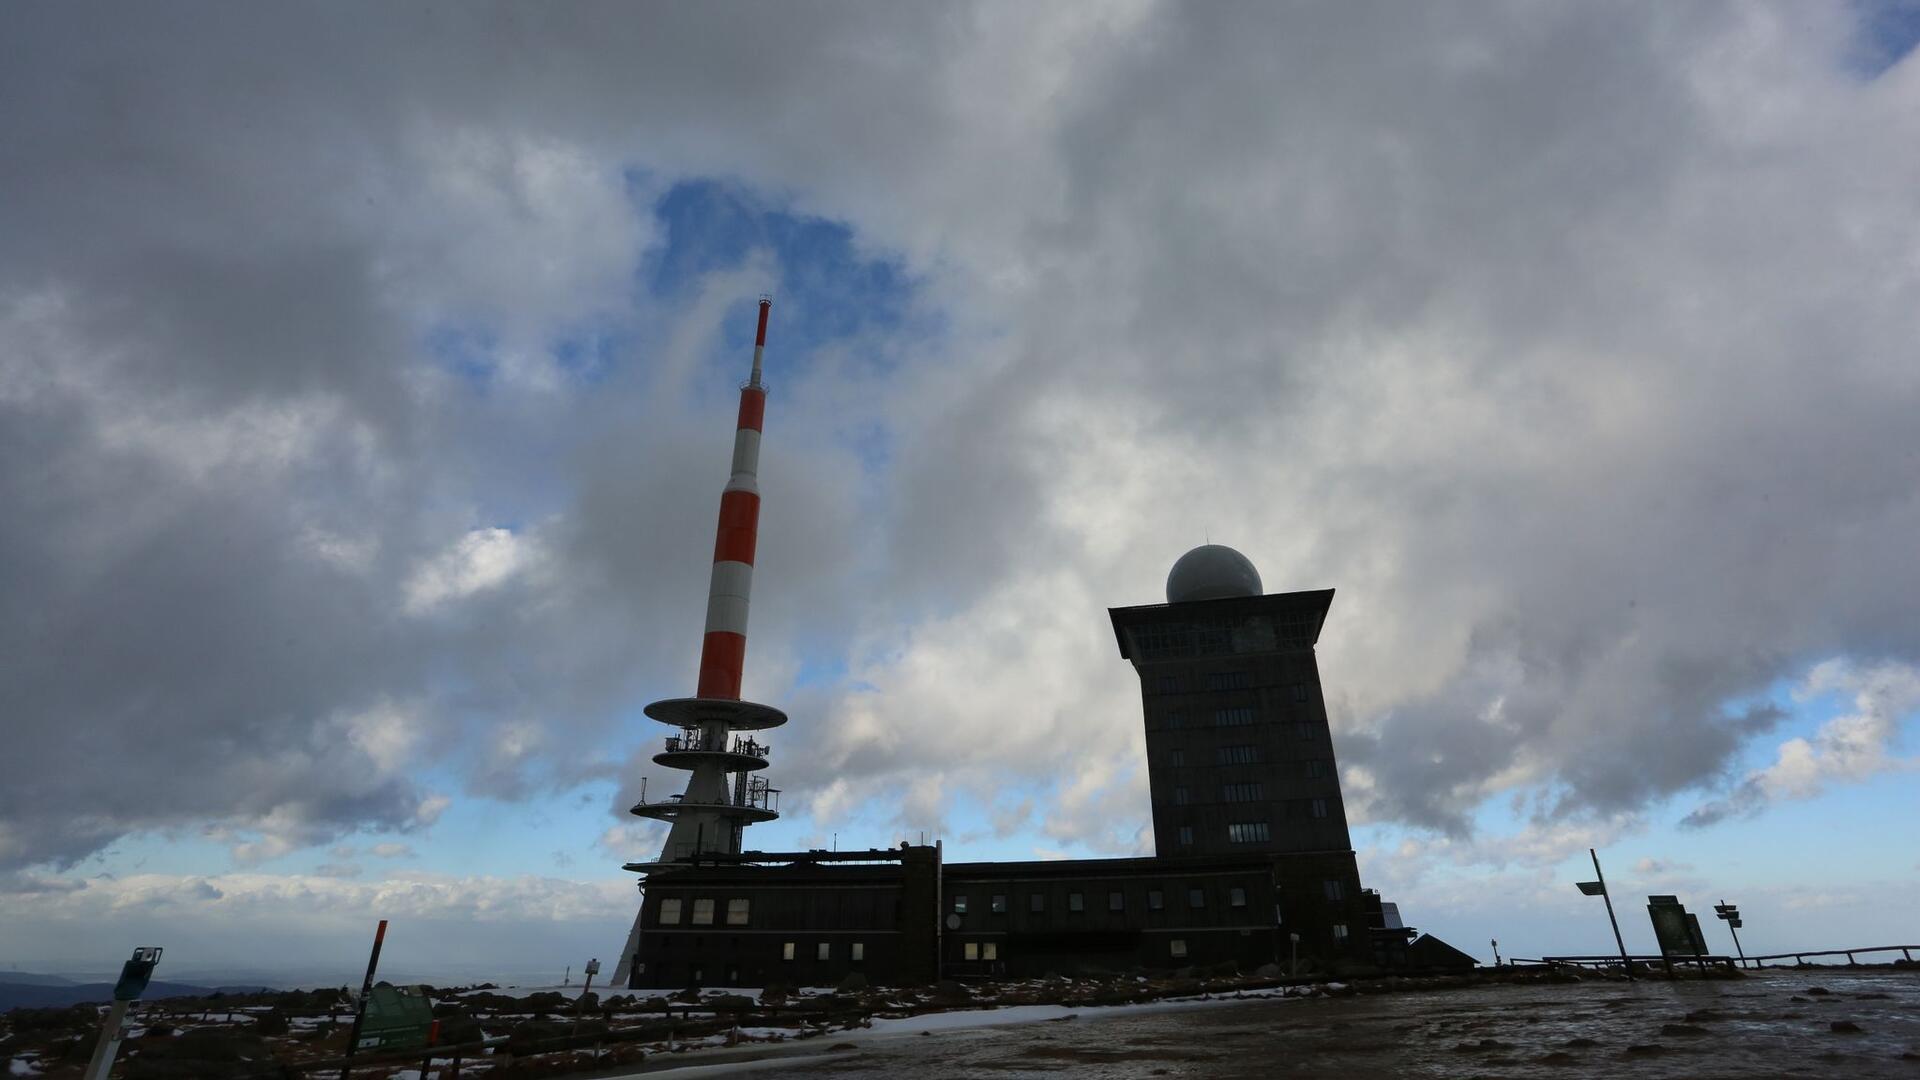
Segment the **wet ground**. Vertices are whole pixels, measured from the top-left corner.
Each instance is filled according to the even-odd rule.
[[[1920,1077],[1920,973],[1794,972],[1723,981],[1501,985],[1421,993],[1240,1002],[1106,1017],[1090,1008],[1072,1019],[865,1039],[826,1060],[792,1061],[781,1072],[806,1077],[1011,1077],[1035,1075],[1114,1078],[1183,1077],[1461,1077],[1522,1078],[1597,1075],[1638,1078]]]

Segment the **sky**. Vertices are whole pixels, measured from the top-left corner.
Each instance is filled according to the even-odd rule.
[[[350,976],[378,918],[393,919],[383,968],[437,978],[549,973],[618,951],[638,895],[620,863],[657,853],[661,828],[625,813],[641,794],[674,790],[645,702],[692,692],[714,520],[759,294],[773,294],[760,546],[744,695],[792,715],[769,739],[783,817],[748,836],[763,850],[941,840],[950,859],[1093,857],[1151,852],[1137,680],[1115,648],[1104,608],[1159,601],[1173,559],[1209,539],[1248,554],[1271,590],[1338,589],[1318,651],[1362,876],[1417,925],[1482,956],[1605,951],[1604,913],[1574,889],[1599,848],[1633,949],[1652,949],[1640,894],[1741,905],[1748,951],[1903,942],[1920,907],[1920,435],[1920,8],[1901,3],[1123,3],[1103,4],[5,4],[0,28],[0,971],[106,972],[136,944],[164,944],[169,970],[321,982]]]

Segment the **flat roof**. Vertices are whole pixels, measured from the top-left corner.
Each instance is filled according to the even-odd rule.
[[[1335,592],[1332,588],[1252,596],[1110,608],[1109,613],[1122,657],[1132,660],[1126,629],[1156,623],[1224,619],[1258,615],[1291,617],[1307,620],[1310,625],[1307,646],[1316,644]]]

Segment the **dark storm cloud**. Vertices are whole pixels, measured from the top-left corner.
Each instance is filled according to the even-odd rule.
[[[617,717],[651,695],[679,692],[694,652],[726,410],[701,395],[726,305],[779,279],[764,262],[715,271],[668,306],[633,293],[632,270],[660,239],[644,210],[653,187],[683,176],[727,176],[839,221],[932,279],[952,330],[879,380],[827,365],[790,387],[770,430],[752,681],[777,698],[803,661],[849,672],[796,693],[782,781],[826,814],[880,789],[990,794],[1003,778],[1125,777],[1138,754],[1136,703],[1099,608],[1152,600],[1170,559],[1209,533],[1252,554],[1271,588],[1340,587],[1321,653],[1346,753],[1371,814],[1456,831],[1489,794],[1544,785],[1557,815],[1616,812],[1714,781],[1774,717],[1727,707],[1832,655],[1915,662],[1916,406],[1916,79],[1911,60],[1865,83],[1845,67],[1845,10],[1755,5],[1616,8],[1158,5],[1070,8],[579,5],[558,8],[12,5],[0,19],[0,607],[9,753],[0,767],[0,862],[71,861],[130,831],[206,824],[232,831],[245,857],[433,816],[422,765],[447,764],[467,790],[513,798],[592,775],[637,779]],[[614,325],[634,343],[599,383],[568,381],[544,351],[583,320]],[[485,385],[452,374],[426,343],[448,326],[496,343]],[[1119,810],[1071,784],[1040,816],[1107,836]],[[887,440],[877,463],[827,434],[873,428]]]

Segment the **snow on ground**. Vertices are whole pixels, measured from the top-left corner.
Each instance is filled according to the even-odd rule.
[[[1093,1021],[1140,1014],[1222,1006],[1256,1000],[1279,1000],[1317,996],[1318,990],[1290,993],[1277,990],[1222,995],[1203,995],[1110,1006],[1023,1005],[998,1008],[967,1008],[895,1018],[873,1018],[868,1026],[832,1030],[818,1038],[831,1040],[833,1044],[870,1042],[942,1032],[1012,1026],[1043,1022]],[[703,1063],[693,1050],[685,1066],[647,1069],[645,1076],[698,1077],[785,1067],[839,1056],[831,1053],[802,1056],[784,1054],[750,1062],[735,1061]],[[724,1043],[724,1035],[689,1042],[684,1045],[716,1048]],[[743,1037],[749,1031],[770,1033],[780,1029],[740,1029]],[[612,1079],[619,1080],[644,1075],[635,1072]]]
[[[36,1062],[36,1055],[24,1055],[11,1058],[9,1066],[9,1075],[16,1077],[38,1076],[42,1073]]]

